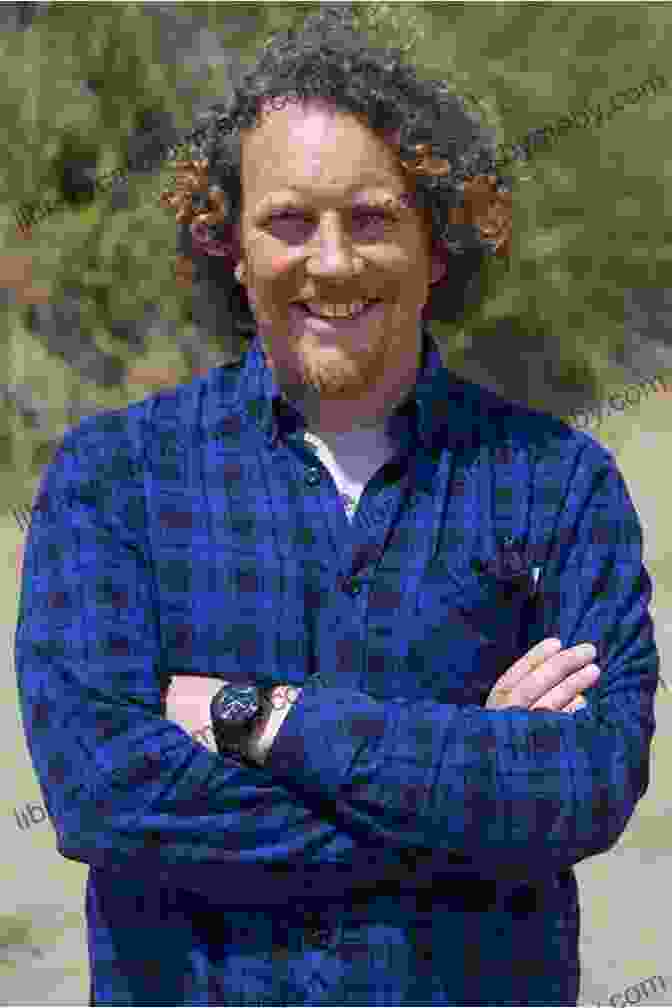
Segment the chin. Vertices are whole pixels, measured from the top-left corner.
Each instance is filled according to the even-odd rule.
[[[375,344],[357,352],[335,345],[326,347],[317,345],[311,340],[302,340],[296,347],[302,382],[313,388],[322,398],[346,400],[353,400],[365,397],[382,374],[384,369],[384,346]]]

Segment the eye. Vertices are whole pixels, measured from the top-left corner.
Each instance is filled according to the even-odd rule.
[[[307,215],[300,211],[284,210],[282,211],[275,211],[267,216],[267,222],[271,222],[282,219],[292,219],[301,218],[305,219]]]
[[[379,236],[383,238],[386,225],[390,226],[398,221],[398,217],[388,208],[371,206],[353,210],[352,218],[354,227],[359,232],[362,228],[367,232],[366,237],[373,239]]]
[[[263,222],[263,226],[282,239],[290,243],[298,243],[307,240],[316,225],[314,218],[309,214],[300,210],[278,209],[267,215]],[[387,207],[363,206],[352,210],[351,219],[353,227],[359,233],[363,228],[366,232],[366,240],[374,240],[383,236],[385,227],[398,222],[399,216]]]
[[[293,222],[307,221],[309,219],[309,215],[303,211],[295,210],[278,210],[270,213],[266,219],[266,223],[271,224],[288,221]]]
[[[390,212],[381,207],[381,208],[372,207],[368,208],[357,209],[353,211],[353,216],[357,218],[361,217],[365,217],[388,218],[392,216]]]
[[[277,210],[268,215],[262,225],[282,239],[290,243],[295,242],[297,243],[307,239],[311,229],[314,225],[307,214],[294,210]]]
[[[356,208],[353,212],[353,218],[366,218],[381,219],[389,221],[397,221],[399,217],[388,208],[384,207],[373,207]]]

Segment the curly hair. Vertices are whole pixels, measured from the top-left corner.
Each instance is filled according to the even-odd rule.
[[[161,206],[178,208],[178,271],[185,286],[195,282],[193,309],[197,321],[221,333],[222,313],[229,315],[237,340],[253,337],[257,327],[244,289],[232,272],[241,252],[238,237],[241,203],[241,131],[259,125],[262,103],[270,99],[275,109],[290,101],[307,101],[315,98],[328,100],[340,111],[354,114],[373,131],[398,145],[400,162],[414,175],[413,200],[431,224],[432,251],[450,265],[443,280],[432,285],[422,319],[453,323],[480,300],[480,280],[486,253],[494,250],[485,230],[454,209],[467,206],[466,180],[487,178],[496,191],[511,197],[506,181],[494,172],[495,152],[492,139],[479,121],[443,80],[419,80],[415,68],[404,63],[399,49],[375,49],[354,27],[349,3],[308,16],[301,29],[279,32],[266,42],[253,68],[242,74],[227,103],[214,103],[198,121],[206,122],[193,132],[191,149],[201,161],[178,162],[178,166],[198,174],[200,185],[191,185],[188,198],[163,192]],[[227,251],[203,256],[193,240],[192,221],[200,214],[202,222],[207,211],[207,235]],[[418,151],[431,152],[430,164],[443,164],[443,169],[407,168],[418,159]]]

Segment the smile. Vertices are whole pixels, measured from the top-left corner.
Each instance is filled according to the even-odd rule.
[[[329,321],[352,320],[361,317],[373,308],[382,303],[379,299],[355,302],[349,305],[332,305],[313,303],[296,302],[291,306],[296,308],[306,315],[329,320]]]

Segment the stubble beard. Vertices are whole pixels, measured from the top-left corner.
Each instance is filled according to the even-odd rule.
[[[331,403],[339,403],[347,414],[360,414],[359,405],[370,401],[375,389],[388,375],[391,369],[395,370],[403,344],[403,326],[392,324],[388,321],[374,331],[364,346],[353,349],[344,339],[327,346],[315,333],[303,331],[297,340],[291,341],[288,329],[279,339],[270,320],[259,319],[254,311],[265,356],[284,395],[299,408],[309,422],[319,426],[323,414],[322,407]],[[357,420],[359,426],[378,425],[397,404],[388,399],[374,407],[369,420]],[[402,319],[417,328],[419,314],[417,319]]]
[[[374,385],[385,372],[386,360],[389,360],[389,346],[381,333],[374,333],[367,346],[357,350],[348,347],[344,341],[326,347],[317,335],[304,331],[288,353],[284,348],[278,353],[277,348],[290,343],[288,326],[282,340],[276,341],[273,334],[274,325],[268,317],[259,317],[254,292],[248,290],[248,300],[257,325],[265,355],[281,385],[293,399],[304,399],[315,405],[321,400],[349,401],[360,399],[370,393]]]
[[[298,342],[295,349],[301,381],[311,397],[318,396],[322,400],[349,401],[367,397],[385,372],[386,358],[386,348],[382,338],[374,338],[369,346],[354,352],[343,343],[325,346],[313,334],[304,334]]]

